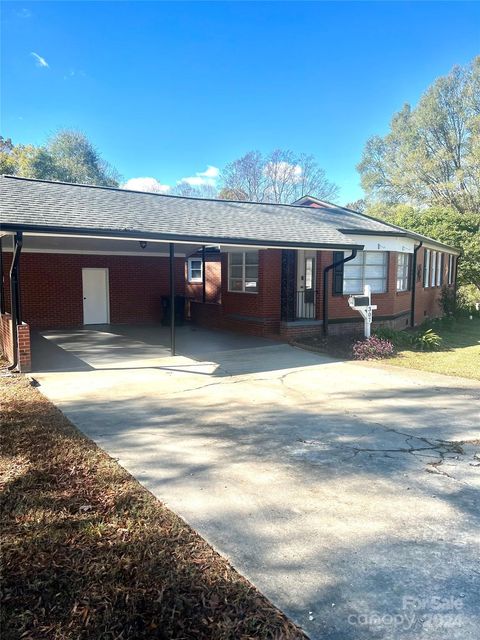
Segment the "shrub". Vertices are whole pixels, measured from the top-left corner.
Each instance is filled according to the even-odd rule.
[[[443,286],[440,296],[440,302],[443,312],[447,316],[454,316],[457,312],[457,308],[455,291],[452,287]]]
[[[480,302],[480,293],[478,289],[475,285],[466,285],[459,287],[457,294],[457,313],[461,316],[472,316],[480,317],[480,313],[476,308],[476,304]]]
[[[435,350],[441,347],[443,340],[441,337],[430,328],[422,332],[417,334],[415,338],[415,344],[420,350],[429,351]]]
[[[385,340],[390,341],[396,348],[401,347],[407,346],[411,346],[414,342],[414,338],[411,333],[407,333],[406,331],[402,330],[398,330],[388,327],[381,327],[374,330],[374,335],[379,338]]]
[[[476,308],[476,304],[480,302],[480,293],[475,285],[464,285],[458,288],[455,300],[455,291],[451,288],[443,287],[440,297],[440,302],[445,316],[455,316],[460,317],[471,316],[480,316],[480,312]]]
[[[369,360],[371,359],[376,360],[391,357],[394,353],[394,346],[390,340],[384,339],[374,335],[370,338],[358,341],[352,346],[353,357],[358,360]]]

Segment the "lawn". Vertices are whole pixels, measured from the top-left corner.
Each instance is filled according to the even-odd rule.
[[[480,318],[476,318],[472,320],[464,319],[455,321],[451,327],[440,325],[433,328],[443,339],[442,347],[437,351],[427,352],[421,352],[405,348],[399,349],[396,356],[387,360],[388,364],[417,369],[443,374],[480,380]]]
[[[74,428],[62,414],[21,376],[0,378],[0,400],[3,412],[0,466],[2,534],[1,628],[3,640],[23,639],[128,640],[146,638],[194,640],[298,639],[306,637],[296,627],[182,520],[157,500],[112,459]]]

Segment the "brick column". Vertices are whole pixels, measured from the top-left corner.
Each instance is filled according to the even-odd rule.
[[[23,323],[17,327],[18,335],[18,362],[17,369],[23,373],[31,371],[31,353],[30,328],[28,324]],[[1,347],[3,355],[11,364],[13,361],[12,328],[12,322],[10,314],[6,313],[1,315]]]

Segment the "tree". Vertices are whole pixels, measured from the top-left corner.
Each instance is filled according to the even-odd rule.
[[[358,169],[361,175],[362,185],[368,197],[390,203],[408,203],[418,206],[439,205],[451,207],[460,212],[480,212],[480,55],[465,67],[454,67],[448,76],[438,78],[421,98],[416,109],[407,104],[392,119],[389,132],[385,137],[375,136],[367,141]]]
[[[219,191],[218,196],[219,199],[237,201],[244,201],[248,200],[247,194],[243,191],[225,187]]]
[[[221,177],[223,185],[221,192],[235,200],[245,199],[251,201],[283,203],[290,203],[306,194],[322,199],[335,198],[338,192],[338,187],[327,179],[324,170],[319,167],[312,155],[302,154],[296,154],[292,151],[276,149],[266,156],[257,151],[251,151],[226,166]]]
[[[237,197],[233,199],[243,199],[251,201],[265,201],[265,176],[263,170],[264,164],[264,160],[259,151],[250,151],[242,157],[226,165],[221,175],[224,193],[233,192]],[[241,197],[244,193],[245,197]]]
[[[102,157],[85,135],[80,132],[65,130],[58,133],[47,142],[46,150],[53,160],[53,179],[70,182],[109,186],[119,186],[119,175]]]
[[[180,182],[173,188],[173,194],[184,197],[188,197],[206,199],[215,199],[217,196],[217,190],[211,185],[201,185],[197,186],[191,185],[186,182]]]
[[[367,204],[365,198],[361,198],[354,201],[350,202],[345,205],[345,208],[362,213],[365,211]]]
[[[78,132],[65,130],[59,132],[50,139],[45,146],[23,145],[14,145],[10,139],[0,138],[0,172],[15,175],[31,178],[107,186],[119,186],[119,175],[102,157],[85,135]]]
[[[480,213],[465,212],[461,213],[453,208],[435,206],[425,210],[417,210],[410,206],[402,205],[394,206],[380,214],[377,206],[369,209],[368,213],[384,219],[389,222],[427,236],[449,245],[459,248],[462,252],[459,263],[458,284],[463,285],[474,284],[478,291],[480,291]]]

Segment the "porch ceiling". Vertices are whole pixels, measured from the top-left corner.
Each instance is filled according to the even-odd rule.
[[[53,235],[41,236],[24,233],[23,251],[29,253],[69,253],[127,255],[152,257],[169,256],[168,243],[147,242],[143,249],[138,240],[133,240],[98,238],[77,237]],[[175,253],[177,257],[187,256],[197,251],[202,246],[197,244],[183,244],[176,247]],[[9,237],[3,237],[3,251],[13,251],[13,233]]]

